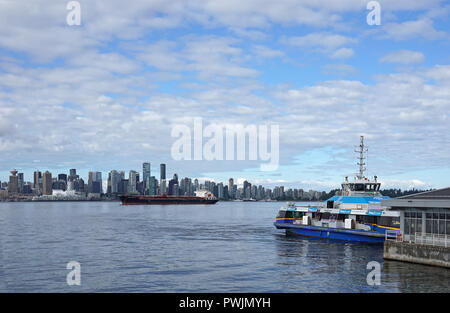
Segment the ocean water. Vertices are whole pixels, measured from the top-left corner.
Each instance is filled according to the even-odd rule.
[[[273,226],[274,218],[283,203],[269,202],[220,202],[215,205],[131,206],[123,206],[118,202],[45,202],[41,203],[0,203],[0,292],[450,292],[450,273],[448,269],[383,260],[383,246],[288,236]],[[367,276],[373,270],[366,267],[371,260],[381,264],[380,284],[372,286],[367,283]],[[73,270],[65,266],[72,261],[80,263],[80,285],[68,285],[66,276]]]

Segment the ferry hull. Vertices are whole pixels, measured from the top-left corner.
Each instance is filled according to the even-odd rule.
[[[385,234],[374,232],[354,230],[323,227],[309,226],[288,224],[284,223],[274,223],[275,227],[279,229],[285,229],[287,234],[311,237],[330,239],[337,240],[373,243],[383,243],[385,240]]]

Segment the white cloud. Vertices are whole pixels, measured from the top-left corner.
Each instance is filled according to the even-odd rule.
[[[423,38],[427,40],[433,40],[445,38],[448,35],[443,31],[439,31],[434,28],[433,21],[427,18],[411,21],[407,21],[399,23],[392,22],[387,24],[382,27],[385,33],[382,37],[399,41],[403,40],[407,40],[415,38]]]
[[[326,54],[332,58],[337,59],[343,59],[352,57],[354,55],[354,51],[352,49],[342,46],[355,43],[358,41],[353,38],[337,34],[327,33],[311,33],[304,36],[294,37],[296,36],[288,37],[282,37],[280,41],[283,44],[297,47],[309,50]]]
[[[0,63],[0,163],[7,168],[18,165],[36,167],[31,160],[38,159],[47,164],[86,164],[107,169],[139,163],[148,158],[159,159],[167,158],[171,143],[170,128],[177,123],[189,123],[193,117],[202,116],[207,122],[254,123],[273,122],[280,125],[282,162],[288,164],[292,157],[308,149],[326,146],[352,145],[355,139],[363,132],[381,152],[388,154],[389,162],[379,163],[380,167],[391,169],[399,163],[404,169],[425,166],[441,166],[447,164],[450,151],[438,143],[448,140],[450,70],[446,64],[410,73],[399,73],[380,76],[375,83],[343,79],[324,82],[322,77],[315,77],[297,87],[286,87],[284,83],[296,84],[306,74],[293,68],[280,72],[263,70],[258,62],[289,58],[288,46],[338,59],[354,57],[354,46],[361,42],[358,32],[331,32],[347,24],[344,13],[366,13],[364,1],[231,1],[134,1],[132,5],[122,1],[82,1],[82,27],[65,26],[66,9],[64,3],[41,1],[7,1],[0,2],[0,48],[2,52]],[[428,16],[409,22],[393,22],[383,25],[387,38],[398,40],[420,37],[434,39],[446,35],[435,29],[433,20]],[[427,9],[426,0],[413,3],[401,1],[403,5],[383,2],[382,7],[404,10],[408,8]],[[384,62],[400,61],[421,62],[420,52],[411,51],[407,57],[391,55],[383,57]],[[287,46],[276,46],[278,32],[272,32],[274,25],[289,28],[289,34],[280,41]],[[324,67],[324,69],[356,74],[356,69],[349,64]],[[213,161],[204,166],[188,165],[199,172],[218,169]],[[297,26],[309,26],[300,28],[306,35],[296,36]],[[444,149],[439,156],[429,151],[437,148]],[[411,150],[406,161],[402,153]],[[235,166],[239,169],[245,168],[245,164]],[[436,0],[430,4],[436,9]]]
[[[331,58],[338,59],[346,59],[354,56],[354,52],[353,49],[347,48],[340,48],[331,55]]]
[[[405,50],[399,50],[390,53],[381,58],[380,61],[384,63],[395,63],[408,64],[423,63],[425,59],[423,53],[415,51]]]
[[[291,37],[284,37],[281,39],[282,43],[294,46],[303,47],[316,48],[326,50],[333,50],[337,49],[342,46],[351,43],[355,43],[356,41],[355,39],[345,36],[337,34],[327,33],[311,33],[305,36]]]

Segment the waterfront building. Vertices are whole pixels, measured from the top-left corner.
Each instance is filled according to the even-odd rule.
[[[450,268],[450,187],[394,198],[386,199],[381,201],[382,205],[389,206],[389,210],[400,211],[400,232],[395,240],[389,240],[385,242],[384,251],[384,258],[400,261],[404,261]]]
[[[42,181],[43,186],[42,191],[43,195],[52,195],[52,189],[53,191],[52,184],[53,184],[52,179],[52,174],[48,171],[47,171],[43,174]]]
[[[15,194],[19,193],[19,186],[18,181],[17,170],[14,169],[9,172],[12,174],[9,178],[8,191],[9,194]]]
[[[421,235],[424,234],[431,237],[446,236],[450,240],[450,187],[437,190],[428,191],[400,197],[382,200],[382,204],[390,207],[390,210],[395,210],[400,211],[400,230],[404,237],[404,240],[412,240],[417,234]]]

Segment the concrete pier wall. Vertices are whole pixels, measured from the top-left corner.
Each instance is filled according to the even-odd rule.
[[[412,243],[405,242],[385,241],[384,246],[384,258],[386,259],[430,265],[450,268],[450,247],[446,247],[434,246]]]

